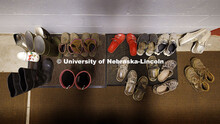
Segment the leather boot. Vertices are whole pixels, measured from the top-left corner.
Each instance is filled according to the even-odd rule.
[[[27,52],[28,50],[26,43],[24,34],[20,34],[22,33],[18,34],[13,34],[14,42],[15,40],[16,45],[21,47],[22,48]]]
[[[79,72],[76,76],[75,81],[74,81],[77,88],[77,89],[81,90],[85,90],[86,89],[90,86],[92,79],[90,73],[86,71],[83,71]]]

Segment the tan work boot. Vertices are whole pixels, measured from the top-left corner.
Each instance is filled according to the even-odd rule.
[[[88,57],[88,51],[86,50],[88,45],[86,41],[85,43],[85,40],[90,39],[90,34],[88,33],[83,33],[82,35],[82,39],[81,37],[83,44],[83,48],[84,48],[81,54],[83,57]]]
[[[192,86],[196,91],[209,91],[209,84],[205,81],[198,75],[193,67],[189,66],[186,68],[185,69],[185,75],[187,79]]]
[[[200,59],[196,58],[192,58],[191,60],[191,64],[192,66],[199,75],[200,76],[204,79],[209,83],[213,83],[215,78],[213,74],[207,69],[201,61]]]

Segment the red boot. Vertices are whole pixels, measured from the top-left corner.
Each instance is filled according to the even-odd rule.
[[[108,51],[109,53],[113,53],[116,49],[125,39],[125,35],[121,33],[118,34],[114,36],[116,37],[112,38],[112,41],[109,47],[108,46]]]
[[[127,33],[127,39],[126,37],[127,41],[128,45],[129,45],[130,53],[131,56],[136,56],[137,52],[137,45],[136,38],[133,34],[129,33],[128,35]]]

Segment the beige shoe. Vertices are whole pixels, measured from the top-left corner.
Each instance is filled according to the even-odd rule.
[[[154,82],[155,81],[156,81],[159,74],[159,72],[160,68],[159,68],[158,64],[153,63],[151,64],[146,64],[146,65],[148,72],[148,76],[149,80]],[[150,56],[148,59],[148,60],[154,62],[152,61],[156,60],[158,59],[154,56]]]
[[[178,84],[177,80],[173,79],[169,80],[162,84],[158,84],[153,86],[153,91],[155,94],[162,95],[171,91],[175,90],[177,88]]]
[[[202,37],[205,33],[206,35],[207,29],[200,29],[200,30],[190,33],[188,33],[181,38],[180,37],[179,43],[181,47],[182,45],[187,43],[196,41],[202,38]]]
[[[144,53],[146,49],[148,44],[149,44],[150,40],[149,37],[150,39],[149,34],[144,33],[140,35],[137,40],[138,45],[137,54],[138,56],[142,56]]]
[[[158,42],[156,46],[155,47],[155,52],[153,52],[157,55],[161,55],[159,54],[161,53],[167,48],[169,40],[170,35],[166,33],[167,34],[163,34],[158,38]]]
[[[150,41],[147,47],[147,49],[145,53],[147,56],[151,56],[155,51],[155,45],[157,44],[158,40],[158,36],[155,34],[150,34]]]
[[[82,38],[81,38],[83,42],[83,48],[84,48],[81,54],[83,57],[88,57],[88,51],[86,50],[88,45],[86,41],[85,43],[85,40],[90,39],[90,34],[88,33],[83,33],[82,36]]]
[[[192,86],[196,91],[209,91],[209,84],[198,75],[193,67],[189,66],[185,68],[185,75],[187,79]]]
[[[124,91],[125,95],[129,96],[133,94],[136,86],[137,78],[137,74],[135,70],[131,70],[128,74],[128,82],[127,80],[126,86]]]
[[[138,83],[136,89],[136,90],[133,95],[133,99],[136,101],[141,101],[143,98],[146,91],[146,90],[148,83],[148,78],[145,76],[141,76],[138,81]]]
[[[58,47],[59,52],[64,55],[64,56],[69,57],[70,55],[68,51],[68,48],[70,52],[69,46],[70,40],[70,34],[66,32],[64,32],[63,34],[62,32],[61,38],[61,42]]]
[[[200,59],[196,58],[192,58],[191,60],[191,64],[192,66],[199,75],[200,76],[204,79],[209,83],[213,83],[215,79],[214,75],[207,69],[201,61]]]
[[[126,56],[125,56],[121,58],[122,63],[117,66],[119,67],[117,72],[116,79],[118,82],[122,82],[126,76],[128,71],[128,63],[125,61],[128,61],[130,59]]]
[[[211,35],[211,32],[210,31],[206,31],[206,32],[203,37],[198,40],[193,46],[191,52],[192,50],[192,53],[200,54],[204,52],[203,51],[205,50],[205,45],[206,43],[209,39]]]
[[[158,81],[160,82],[164,82],[165,80],[173,75],[173,71],[177,64],[178,63],[174,60],[170,60],[166,61],[162,67],[162,70],[158,76]]]
[[[164,53],[164,55],[169,56],[170,56],[174,53],[175,53],[177,46],[178,41],[181,35],[173,33],[170,35],[169,44],[165,50]]]
[[[78,38],[80,37],[75,33],[71,33],[70,36],[70,42],[67,46],[67,49],[70,55],[74,56],[72,57],[77,57],[79,53],[80,55],[81,52],[83,47],[82,46],[82,40]]]

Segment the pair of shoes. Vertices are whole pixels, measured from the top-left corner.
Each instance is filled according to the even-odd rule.
[[[68,69],[63,70],[60,74],[59,79],[60,84],[64,89],[68,89],[73,87],[75,83],[77,89],[81,90],[85,90],[86,89],[90,86],[92,79],[90,73],[86,71],[81,71],[75,76],[74,72]]]
[[[146,91],[146,90],[148,83],[148,78],[145,76],[141,76],[138,80],[137,82],[137,74],[135,70],[131,70],[128,74],[128,79],[126,83],[126,86],[124,91],[125,95],[129,96],[133,95],[133,99],[136,101],[141,101],[143,98]]]
[[[159,36],[157,44],[155,47],[155,52],[153,52],[157,55],[160,55],[163,51],[164,55],[169,56],[170,56],[174,53],[175,53],[177,46],[178,38],[179,40],[180,36],[179,34],[171,33],[173,34],[168,35],[170,34],[163,34],[160,36]]]
[[[73,57],[77,57],[80,53],[83,57],[87,57],[89,55],[90,57],[94,57],[96,55],[97,47],[100,43],[99,36],[97,33],[93,33],[90,38],[90,34],[88,33],[83,33],[81,40],[78,35],[76,33],[72,33],[70,34],[66,32],[63,32],[61,36],[61,42],[58,48],[59,52],[65,56],[68,57],[71,55],[73,55]]]
[[[153,63],[147,64],[147,66],[146,64],[148,72],[148,76],[149,80],[153,82],[157,80],[157,78],[159,82],[164,82],[161,84],[157,84],[153,86],[153,92],[156,94],[161,95],[165,93],[167,93],[171,91],[175,90],[178,84],[177,80],[173,79],[166,81],[167,79],[173,75],[173,71],[177,64],[178,63],[174,60],[169,60],[165,62],[162,66],[162,70],[159,74],[160,69],[157,63],[154,63],[153,61],[157,60],[155,56],[151,56],[147,59]]]
[[[35,64],[33,69],[21,68],[19,68],[18,73],[10,73],[10,74],[7,81],[8,83],[8,87],[10,94],[11,97],[14,97],[18,95],[28,91],[32,89],[42,85],[51,81],[53,70],[54,66],[52,60],[48,58],[43,60],[41,61],[43,62],[33,63]]]
[[[116,37],[112,38],[112,41],[108,48],[108,52],[111,53],[113,53],[116,49],[125,39],[125,35],[121,33],[118,34],[114,36]],[[126,37],[128,45],[129,45],[130,55],[132,56],[136,56],[137,52],[137,44],[135,35],[134,35],[130,33],[126,35]]]
[[[34,52],[34,51],[40,55],[44,55],[52,57],[56,57],[59,56],[59,53],[57,49],[59,42],[60,42],[57,37],[52,38],[49,32],[43,28],[41,27],[37,27],[35,30],[35,34],[29,31],[26,31],[24,35],[24,38],[19,38],[24,40],[25,44],[26,45],[29,52]],[[19,36],[15,34],[14,37],[15,41],[17,40]],[[22,36],[21,34],[20,36]]]
[[[137,41],[138,45],[137,55],[142,56],[144,53],[148,56],[150,56],[154,53],[155,49],[155,45],[156,45],[158,40],[158,36],[155,34],[149,34],[143,33],[145,34],[142,34],[139,36]]]
[[[192,86],[196,91],[209,91],[210,87],[209,89],[209,83],[213,83],[215,78],[213,74],[207,69],[201,61],[200,59],[196,58],[192,58],[191,61],[191,66],[187,66],[185,69],[185,75],[187,79]]]
[[[180,46],[182,46],[184,44],[188,43],[195,42],[195,44],[193,44],[192,49],[191,48],[192,53],[200,54],[203,53],[204,49],[205,51],[205,45],[206,43],[209,39],[211,35],[211,32],[209,30],[205,29],[200,29],[200,30],[190,33],[186,33],[179,41]]]

